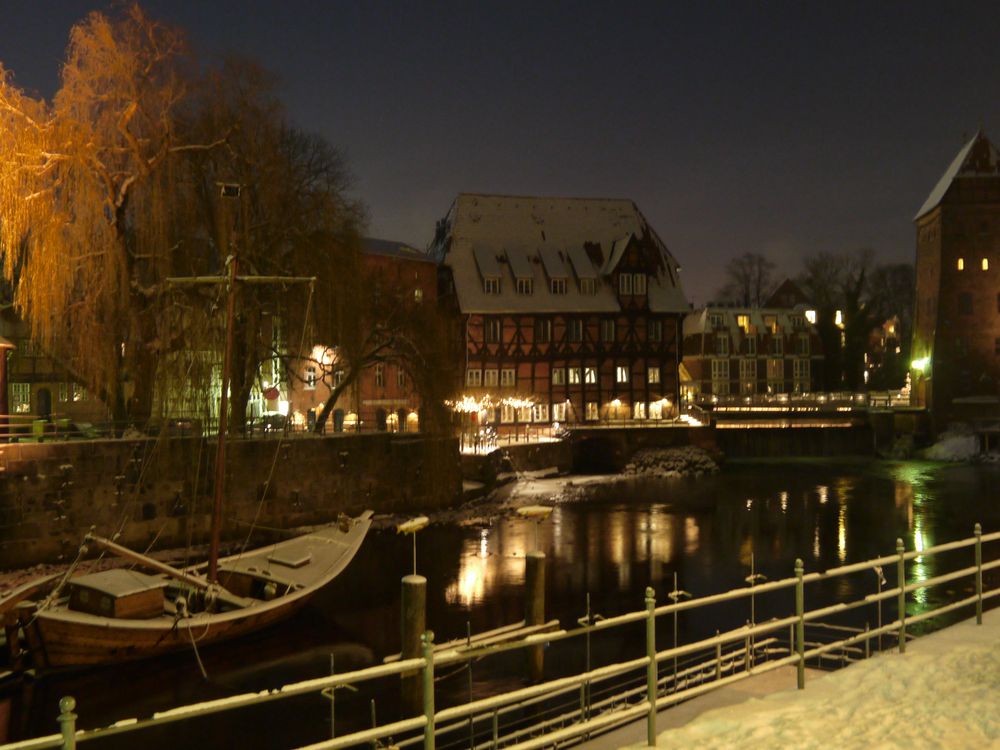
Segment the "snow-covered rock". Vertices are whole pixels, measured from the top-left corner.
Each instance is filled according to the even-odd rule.
[[[973,460],[979,454],[979,444],[976,435],[964,425],[951,425],[949,429],[941,434],[936,443],[927,449],[924,454],[926,458],[931,460],[956,462]]]
[[[709,454],[701,448],[686,446],[687,447],[669,448],[643,449],[635,453],[623,469],[622,474],[626,475],[649,476],[666,478],[688,476],[699,476],[718,472],[719,467]]]

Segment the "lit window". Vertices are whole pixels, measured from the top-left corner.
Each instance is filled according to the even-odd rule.
[[[584,382],[587,384],[597,384],[597,371],[595,367],[586,367],[584,370]]]
[[[499,373],[497,369],[486,369],[484,372],[484,385],[487,386],[494,386],[494,387],[498,385],[498,377]]]
[[[988,259],[984,257],[981,262],[981,267],[983,271],[985,271],[989,270],[989,263]]]
[[[532,410],[531,406],[525,406],[518,409],[518,421],[524,422],[528,422],[532,421]]]
[[[660,383],[660,369],[657,367],[652,367],[647,369],[647,382],[650,384],[656,384]]]
[[[965,265],[964,262],[964,258],[958,258],[957,261],[957,270],[961,271],[964,270]]]
[[[59,402],[67,402],[69,399],[69,384],[64,382],[59,384],[58,396]]]
[[[581,368],[574,368],[570,367],[572,368],[568,368],[568,379],[570,384],[581,384]]]
[[[633,293],[636,295],[645,295],[647,290],[647,276],[643,273],[638,273],[633,275]]]
[[[784,376],[784,361],[781,359],[767,359],[767,376],[768,380],[783,380]]]
[[[378,387],[384,387],[385,383],[384,372],[384,366],[381,362],[375,365],[375,385]],[[480,376],[481,378],[481,371]]]
[[[335,387],[339,387],[343,384],[345,377],[345,370],[339,369],[334,371],[334,375],[333,378]]]
[[[484,280],[484,294],[500,294],[500,277],[486,277]]]
[[[632,295],[632,275],[624,273],[619,275],[619,293],[622,295]]]
[[[566,372],[564,368],[554,368],[552,371],[552,376],[551,380],[553,385],[564,385],[566,381],[565,380]]]
[[[12,399],[10,407],[13,413],[30,413],[31,386],[30,383],[11,383],[10,386]]]
[[[629,368],[626,366],[616,366],[616,383],[627,383],[629,380]]]
[[[633,418],[639,420],[646,418],[646,402],[636,402],[633,406]]]
[[[478,369],[469,369],[467,372],[466,382],[467,386],[476,387],[480,386],[482,383],[482,370]]]
[[[74,383],[73,389],[72,400],[75,402],[80,402],[88,400],[88,394],[87,389],[83,386]]]
[[[505,403],[501,407],[501,423],[511,423],[515,421],[516,417],[516,412],[513,406]]]
[[[517,278],[516,289],[518,295],[531,295],[533,292],[533,279],[529,278]]]
[[[815,310],[805,310],[805,316],[806,320],[811,324],[815,324],[817,317]]]
[[[503,368],[500,373],[500,383],[501,387],[514,387],[516,383],[516,372],[514,368]]]
[[[532,413],[533,421],[538,422],[545,422],[549,421],[549,405],[547,404],[535,404],[532,408]]]
[[[737,324],[740,329],[746,334],[749,330],[749,314],[737,314]]]
[[[413,292],[415,302],[418,303],[422,302],[423,298],[423,290],[420,288],[415,288]]]
[[[317,378],[315,367],[306,367],[305,382],[304,388],[307,390],[315,390]]]
[[[554,422],[565,422],[567,418],[567,402],[564,402],[552,404],[552,418]]]
[[[599,413],[598,402],[590,401],[585,404],[585,419],[588,421],[595,421],[599,419]]]
[[[561,295],[566,294],[567,288],[566,279],[562,278],[555,278],[550,280],[550,290],[553,295]]]

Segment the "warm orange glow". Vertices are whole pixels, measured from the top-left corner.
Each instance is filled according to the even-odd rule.
[[[958,258],[957,261],[957,270],[961,271],[964,270],[965,265],[964,262],[964,258]]]

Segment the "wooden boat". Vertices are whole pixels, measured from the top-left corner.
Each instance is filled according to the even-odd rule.
[[[196,648],[262,629],[292,615],[347,566],[362,542],[371,523],[371,510],[354,519],[343,516],[337,523],[296,538],[250,552],[219,559],[219,552],[224,488],[229,386],[232,354],[236,281],[255,283],[296,283],[315,279],[283,277],[237,277],[237,250],[233,248],[227,276],[167,280],[176,283],[228,283],[225,349],[222,372],[213,507],[208,561],[203,575],[200,568],[177,569],[90,533],[86,542],[129,560],[136,566],[153,571],[156,575],[120,568],[74,577],[68,574],[29,584],[0,601],[0,609],[12,664],[23,664],[20,637],[23,633],[34,666],[42,669],[113,663],[155,656],[185,647]]]
[[[132,569],[118,568],[71,578],[65,584],[65,592],[55,602],[36,611],[21,604],[21,623],[34,666],[40,669],[92,665],[151,657],[184,648],[201,647],[262,629],[294,614],[318,591],[345,568],[360,546],[372,521],[370,510],[355,518],[343,518],[339,523],[317,529],[309,534],[218,561],[219,584],[212,584],[192,570],[179,571],[147,558],[150,566],[161,570],[154,576]],[[122,548],[98,537],[89,537],[89,541],[120,555]],[[135,559],[144,557],[133,552],[124,556]]]

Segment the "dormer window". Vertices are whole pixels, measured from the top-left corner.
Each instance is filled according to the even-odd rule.
[[[566,279],[562,278],[554,278],[550,280],[550,292],[555,295],[564,295],[567,291],[567,286]]]
[[[596,279],[592,278],[582,278],[580,281],[580,292],[584,295],[596,295]]]
[[[711,313],[709,316],[709,324],[712,329],[718,329],[724,327],[724,314],[720,313]]]
[[[533,279],[529,278],[518,278],[516,281],[516,290],[518,295],[531,295],[533,292]]]
[[[495,295],[500,294],[500,277],[486,277],[484,280],[484,293],[490,295]]]
[[[632,274],[622,273],[619,277],[619,291],[620,295],[632,295]]]
[[[632,284],[633,288],[633,294],[638,295],[645,295],[647,291],[647,276],[643,273],[637,273],[633,275],[633,280]]]

